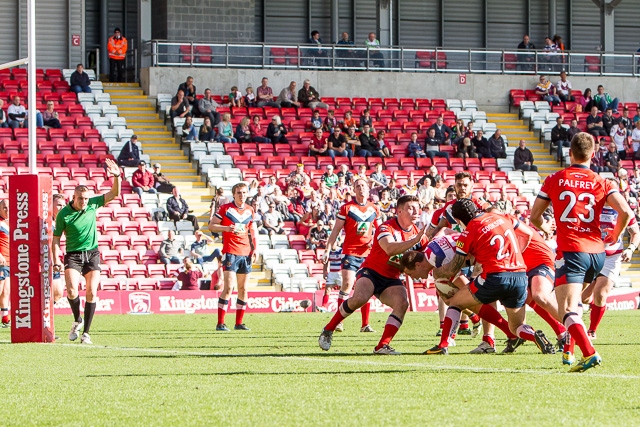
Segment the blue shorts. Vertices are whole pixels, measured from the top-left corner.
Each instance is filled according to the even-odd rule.
[[[526,273],[528,278],[528,283],[530,287],[532,282],[534,277],[538,276],[547,277],[551,283],[555,283],[555,273],[553,269],[546,264],[542,264],[533,268]]]
[[[557,269],[557,277],[555,283],[556,287],[562,285],[569,283],[590,283],[596,278],[603,268],[605,260],[605,252],[593,254],[578,252],[563,252],[563,256],[562,265]]]
[[[525,305],[527,294],[527,275],[523,272],[512,272],[510,273],[489,273],[484,280],[480,275],[469,284],[470,291],[476,299],[483,304],[488,304],[499,300],[503,306],[507,308],[519,308]]]
[[[363,263],[365,258],[356,256],[349,255],[345,255],[342,260],[341,266],[343,270],[358,271]]]
[[[0,281],[7,279],[9,279],[10,275],[9,267],[5,266],[0,266]]]
[[[61,277],[61,273],[56,271],[54,271],[53,274],[52,279],[55,280],[59,280]]]
[[[226,253],[228,254],[224,254],[222,262],[223,270],[226,271],[234,272],[237,274],[249,274],[251,271],[251,256],[245,256],[230,254]]]
[[[371,269],[367,268],[363,268],[357,271],[356,280],[362,277],[371,280],[374,286],[374,290],[373,294],[378,298],[387,288],[395,286],[404,286],[402,280],[393,278],[388,278],[383,276]]]

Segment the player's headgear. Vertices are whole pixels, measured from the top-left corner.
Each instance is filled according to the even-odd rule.
[[[477,212],[477,208],[475,204],[471,199],[466,198],[464,199],[460,199],[455,202],[452,207],[451,213],[454,218],[461,221],[465,226],[476,216]]]

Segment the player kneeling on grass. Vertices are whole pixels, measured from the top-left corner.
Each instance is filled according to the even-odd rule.
[[[450,235],[436,237],[429,244],[424,252],[412,251],[406,251],[401,260],[401,267],[404,273],[415,279],[426,279],[431,271],[449,263],[453,260],[456,254],[456,246],[460,233],[448,234]],[[493,324],[503,331],[508,338],[508,344],[503,353],[512,353],[515,349],[514,345],[519,339],[510,331],[508,323],[491,304],[478,304],[468,310],[462,310],[468,313],[476,312],[484,320]],[[452,281],[446,278],[441,278],[436,281],[436,289],[441,298],[450,299],[461,289],[465,289],[469,282],[465,275],[460,274]],[[483,337],[482,343],[475,349],[470,352],[472,354],[495,353],[495,344],[492,336],[490,341]],[[453,344],[453,333],[450,337],[443,334],[441,340],[441,347],[445,348]]]
[[[465,228],[457,242],[457,252],[451,262],[434,270],[434,278],[438,279],[443,278],[447,279],[455,276],[463,266],[468,255],[475,257],[475,261],[482,266],[482,273],[471,282],[468,287],[463,288],[450,298],[444,298],[449,307],[446,315],[441,343],[428,350],[425,354],[448,354],[448,338],[457,328],[462,310],[484,304],[500,301],[506,309],[510,331],[518,337],[508,342],[514,349],[525,340],[534,342],[543,353],[550,353],[554,348],[541,331],[536,331],[525,323],[525,310],[524,306],[527,295],[527,279],[524,262],[518,248],[513,228],[510,221],[502,215],[487,213],[478,214],[476,205],[469,199],[457,200],[453,206],[451,212],[454,219]]]
[[[97,209],[105,205],[120,195],[121,184],[119,167],[113,160],[106,159],[107,173],[114,177],[113,185],[108,193],[90,198],[88,187],[81,185],[76,187],[74,193],[72,201],[58,212],[53,233],[53,251],[54,273],[62,271],[63,266],[59,264],[61,257],[60,239],[63,233],[66,235],[66,254],[64,258],[64,271],[67,296],[74,318],[69,336],[70,341],[74,341],[78,338],[78,334],[84,323],[84,329],[81,339],[82,344],[92,344],[89,333],[96,306],[97,295],[100,279],[100,254],[98,250],[98,243],[96,221],[96,215]],[[84,276],[86,283],[86,301],[84,309],[85,318],[80,317],[80,301],[78,290],[81,276]]]
[[[408,305],[408,296],[403,283],[400,279],[401,272],[397,263],[393,257],[401,254],[410,249],[424,250],[428,241],[424,233],[426,229],[419,230],[415,224],[419,221],[421,211],[418,198],[414,196],[403,196],[398,199],[397,206],[397,217],[389,220],[384,223],[377,229],[371,251],[364,261],[356,276],[355,290],[352,297],[345,300],[328,324],[324,328],[318,340],[320,348],[326,351],[330,349],[334,330],[340,322],[366,303],[374,295],[384,304],[392,308],[392,312],[387,321],[381,338],[374,350],[374,354],[385,355],[400,355],[389,344],[402,324]]]

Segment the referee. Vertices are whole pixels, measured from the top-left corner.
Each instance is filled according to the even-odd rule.
[[[96,222],[96,210],[120,195],[121,187],[119,166],[113,161],[107,158],[106,163],[106,171],[114,177],[114,184],[108,193],[94,197],[89,197],[89,189],[84,185],[76,186],[72,201],[58,212],[55,222],[55,229],[53,233],[53,252],[54,272],[62,272],[60,240],[62,234],[66,233],[66,248],[67,252],[64,258],[64,272],[68,299],[74,318],[69,336],[70,341],[75,341],[78,337],[78,333],[84,324],[84,329],[81,339],[82,344],[92,344],[89,334],[91,324],[96,307],[97,291],[100,279],[100,254],[98,250],[98,242]],[[80,300],[78,291],[81,275],[86,279],[86,302],[84,310],[85,320],[80,315]]]

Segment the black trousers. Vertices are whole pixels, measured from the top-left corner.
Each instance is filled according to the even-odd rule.
[[[110,82],[125,82],[125,60],[117,60],[110,58],[110,76],[109,78]]]

